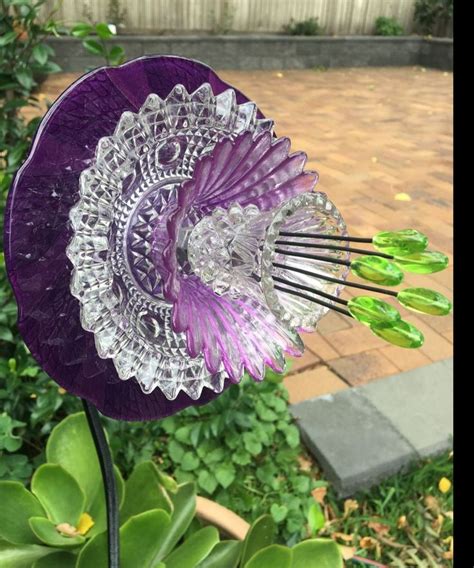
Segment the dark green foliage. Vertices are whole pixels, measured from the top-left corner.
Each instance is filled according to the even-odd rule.
[[[434,34],[437,25],[441,27],[446,25],[452,17],[453,13],[453,0],[416,0],[415,6],[414,19],[417,26],[423,34]]]
[[[302,36],[312,36],[321,35],[322,29],[319,23],[317,18],[312,17],[302,21],[297,22],[292,19],[291,18],[290,23],[283,28],[284,33],[289,35]]]
[[[384,17],[380,17],[376,19],[375,26],[375,35],[382,36],[399,36],[404,34],[404,30],[402,26],[395,18]]]

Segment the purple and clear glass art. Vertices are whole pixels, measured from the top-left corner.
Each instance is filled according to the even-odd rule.
[[[290,153],[290,139],[274,137],[272,120],[266,119],[253,102],[221,80],[207,65],[177,57],[161,56],[140,58],[117,68],[103,68],[85,75],[65,91],[47,113],[35,137],[28,159],[16,176],[7,204],[6,241],[7,268],[19,306],[19,327],[29,349],[45,370],[65,389],[88,400],[108,416],[132,420],[156,419],[191,405],[209,402],[230,384],[239,382],[245,373],[260,381],[267,367],[282,373],[286,355],[300,356],[304,347],[298,332],[313,331],[330,306],[299,294],[287,293],[276,283],[281,275],[294,286],[337,299],[349,270],[349,252],[342,247],[318,246],[325,260],[279,248],[282,233],[297,234],[304,247],[316,233],[335,238],[347,235],[344,220],[325,194],[315,191],[317,173],[305,170],[305,153]]]

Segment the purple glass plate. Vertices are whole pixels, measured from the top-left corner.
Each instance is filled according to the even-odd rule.
[[[65,389],[92,402],[107,416],[129,420],[144,420],[164,417],[190,405],[207,403],[232,382],[238,382],[245,371],[260,381],[267,365],[279,372],[285,365],[285,354],[300,355],[303,349],[297,330],[313,330],[326,309],[317,311],[305,301],[275,291],[268,276],[270,263],[275,259],[291,264],[294,260],[275,257],[275,231],[292,229],[344,234],[346,225],[324,194],[312,192],[318,176],[313,172],[304,172],[305,154],[289,154],[290,140],[273,138],[272,124],[242,93],[226,84],[206,65],[177,56],[143,57],[116,68],[102,68],[83,76],[63,93],[42,120],[26,162],[17,173],[8,198],[5,229],[7,270],[19,307],[18,325],[28,347],[43,369]],[[318,269],[345,278],[340,265],[316,265]],[[336,293],[341,290],[332,284],[310,283]]]

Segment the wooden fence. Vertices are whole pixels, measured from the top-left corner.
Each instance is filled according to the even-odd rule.
[[[413,32],[413,17],[415,0],[81,0],[60,0],[58,5],[58,0],[47,0],[43,9],[45,13],[57,7],[56,18],[63,21],[66,25],[90,18],[95,21],[111,21],[111,5],[118,5],[118,13],[124,13],[124,31],[144,33],[189,32],[206,33],[227,33],[231,32],[264,33],[281,32],[283,27],[292,19],[300,21],[313,17],[317,18],[325,33],[339,35],[352,34],[361,35],[373,33],[375,19],[380,16],[396,17],[408,33]]]

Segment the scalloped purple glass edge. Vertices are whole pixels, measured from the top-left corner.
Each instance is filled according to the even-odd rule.
[[[120,115],[126,110],[138,111],[148,94],[154,92],[164,98],[178,82],[184,84],[189,92],[204,82],[209,82],[217,94],[229,88],[235,89],[238,104],[250,101],[245,95],[224,81],[208,66],[198,61],[176,56],[142,56],[115,68],[101,67],[81,76],[62,93],[47,112],[37,129],[25,162],[15,175],[8,195],[5,214],[5,258],[7,273],[18,304],[18,326],[24,341],[39,364],[55,381],[69,392],[90,401],[104,414],[112,418],[141,421],[162,418],[189,406],[205,404],[219,395],[204,388],[201,398],[195,401],[182,392],[174,401],[168,401],[159,390],[145,396],[135,380],[120,381],[111,360],[100,359],[96,352],[93,334],[83,331],[79,317],[79,304],[68,291],[72,266],[64,253],[71,234],[68,218],[69,209],[77,200],[79,174],[93,157],[98,138],[112,134]],[[73,97],[78,95],[100,115],[100,121],[95,121],[75,107]],[[52,191],[50,195],[36,195],[34,181]],[[64,191],[54,203],[55,207],[45,213],[56,191]],[[87,95],[92,93],[95,81],[98,99],[88,100]],[[45,267],[38,267],[40,252],[45,259]],[[44,232],[58,234],[53,243]],[[113,102],[117,105],[113,109],[103,106]],[[135,80],[141,74],[146,83]],[[61,112],[68,120],[61,124]],[[34,226],[38,218],[43,225]],[[259,109],[258,118],[265,118]],[[231,384],[226,380],[225,388]]]

